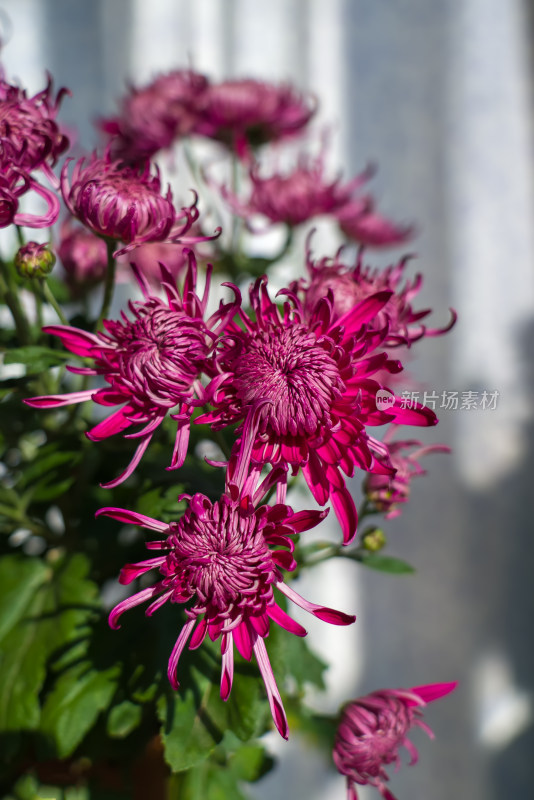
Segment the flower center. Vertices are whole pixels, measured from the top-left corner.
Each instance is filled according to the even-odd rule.
[[[137,318],[132,321],[107,323],[108,334],[116,342],[113,350],[106,354],[109,367],[108,378],[112,383],[116,380],[131,395],[134,402],[154,404],[169,408],[190,398],[194,393],[193,384],[202,369],[202,364],[209,351],[210,341],[204,322],[163,306],[156,298],[138,307],[132,308]]]
[[[169,546],[171,550],[165,570],[173,579],[172,583],[180,594],[196,598],[195,613],[207,613],[209,618],[237,619],[247,609],[261,613],[272,596],[272,583],[277,580],[277,570],[255,514],[247,515],[240,509],[229,505],[225,498],[212,505],[207,498],[202,497],[203,507],[200,511],[188,510],[179,522],[170,526]]]
[[[322,426],[332,427],[330,413],[333,402],[342,392],[344,385],[327,339],[321,341],[304,325],[296,324],[285,328],[273,325],[266,330],[260,330],[251,335],[243,352],[239,356],[234,367],[238,397],[245,406],[266,398],[273,403],[264,407],[263,416],[263,431],[269,427],[278,435],[305,436],[317,433]]]

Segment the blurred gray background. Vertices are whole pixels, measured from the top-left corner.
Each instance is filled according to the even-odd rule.
[[[79,143],[88,149],[97,142],[91,120],[112,112],[127,80],[143,84],[159,71],[189,64],[215,78],[252,76],[272,80],[288,79],[320,96],[322,121],[334,124],[331,166],[350,178],[372,160],[380,167],[372,186],[381,210],[398,220],[416,223],[419,235],[409,249],[418,255],[410,274],[420,269],[426,280],[416,308],[432,307],[437,328],[447,321],[449,305],[457,309],[460,320],[451,335],[416,345],[417,360],[409,369],[427,391],[499,391],[497,410],[437,410],[442,422],[423,439],[452,445],[453,455],[428,457],[429,475],[414,483],[411,502],[399,519],[386,523],[390,552],[417,566],[415,577],[393,577],[357,568],[357,564],[330,563],[303,580],[302,591],[309,599],[357,612],[358,621],[351,631],[307,624],[312,646],[335,662],[328,673],[328,695],[311,698],[317,708],[333,710],[344,700],[382,687],[406,687],[437,681],[459,680],[457,693],[429,708],[426,717],[437,736],[433,743],[417,731],[413,737],[420,750],[420,764],[393,777],[392,789],[400,800],[495,800],[528,796],[533,784],[533,709],[532,580],[533,528],[529,504],[533,494],[534,434],[532,419],[534,278],[531,8],[520,0],[270,0],[269,4],[248,0],[0,0],[12,31],[2,57],[8,75],[35,92],[44,85],[44,69],[50,69],[56,84],[70,87],[74,96],[63,103],[61,119],[79,130]],[[319,800],[345,798],[344,780],[294,736],[289,744],[270,738],[280,768],[253,788],[257,800],[278,796]],[[335,234],[327,229],[320,236],[321,255],[334,255]],[[397,250],[389,255],[368,253],[368,263],[384,264],[402,254]],[[361,790],[362,800],[378,795]]]

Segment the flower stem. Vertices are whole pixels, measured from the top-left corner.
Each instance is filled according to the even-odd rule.
[[[69,325],[69,322],[66,318],[61,308],[57,302],[46,280],[47,279],[38,279],[43,293],[44,298],[54,309],[58,317],[63,325]]]
[[[107,318],[111,304],[114,289],[116,265],[115,258],[112,256],[116,246],[116,241],[112,239],[106,239],[107,255],[107,266],[106,277],[102,307],[95,328],[95,332],[102,327],[103,320]]]
[[[2,294],[14,320],[16,330],[20,343],[23,345],[30,343],[32,339],[30,327],[22,306],[19,299],[19,291],[10,270],[9,266],[0,258],[0,293]]]

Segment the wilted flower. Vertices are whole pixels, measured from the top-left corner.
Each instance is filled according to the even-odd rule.
[[[257,505],[275,484],[284,470],[275,469],[260,483],[259,470],[249,472],[250,448],[246,444],[239,449],[228,473],[225,494],[215,503],[200,493],[189,498],[187,508],[180,520],[168,524],[132,511],[118,508],[104,508],[96,513],[156,531],[162,539],[146,543],[149,550],[163,551],[157,557],[123,567],[119,581],[125,585],[152,569],[158,568],[161,575],[157,582],[118,604],[110,614],[110,625],[117,629],[119,618],[124,611],[150,600],[146,615],[150,616],[166,602],[188,604],[185,610],[186,621],[178,637],[168,663],[168,677],[174,689],[180,688],[176,673],[180,656],[189,641],[189,649],[199,648],[207,633],[211,640],[220,639],[222,658],[220,695],[226,701],[231,693],[234,669],[234,646],[247,661],[255,655],[266,689],[273,718],[277,728],[284,738],[288,738],[288,723],[264,642],[268,635],[271,621],[298,636],[306,635],[305,629],[291,618],[276,602],[274,589],[318,618],[334,624],[347,625],[355,621],[356,617],[308,602],[284,582],[281,569],[290,570],[295,568],[293,536],[316,526],[327,513],[315,510],[295,512],[286,504]],[[245,427],[257,427],[259,407],[251,411]]]
[[[197,122],[197,110],[208,83],[207,78],[191,70],[175,70],[159,76],[147,86],[142,88],[132,88],[122,101],[120,115],[100,121],[100,128],[112,138],[111,146],[114,157],[129,162],[142,161],[151,157],[160,150],[170,147],[174,140],[190,133]]]
[[[391,441],[396,426],[392,426],[384,438],[384,442],[387,446],[392,465],[396,471],[394,475],[389,476],[381,475],[367,475],[364,486],[365,494],[379,511],[386,512],[386,518],[394,518],[402,514],[399,504],[408,502],[410,492],[410,485],[413,477],[425,475],[426,472],[417,461],[423,456],[432,453],[443,452],[448,453],[452,450],[446,445],[438,444],[423,446],[421,442],[416,440],[405,440]],[[406,452],[415,447],[416,449],[410,453]]]
[[[419,273],[410,284],[409,280],[401,289],[400,284],[404,276],[404,271],[410,257],[405,257],[396,264],[384,269],[373,269],[363,266],[363,251],[360,251],[354,266],[350,268],[341,262],[341,249],[334,259],[326,258],[314,262],[308,247],[307,256],[307,265],[309,280],[292,284],[291,288],[301,294],[306,315],[311,315],[317,303],[331,291],[333,296],[334,316],[340,317],[347,313],[361,301],[379,292],[385,291],[392,292],[389,301],[368,324],[375,330],[381,330],[388,325],[388,331],[385,346],[409,345],[425,336],[436,336],[448,332],[453,326],[456,320],[456,314],[451,308],[451,321],[442,329],[427,328],[421,321],[431,313],[430,309],[415,312],[410,304],[422,287],[422,277]]]
[[[98,441],[137,425],[144,426],[135,433],[126,434],[126,438],[138,439],[139,443],[131,462],[123,473],[105,485],[108,489],[122,483],[135,469],[158,427],[168,415],[178,424],[174,449],[169,470],[183,465],[188,445],[190,417],[194,407],[205,404],[209,398],[199,378],[217,335],[235,313],[235,303],[221,304],[218,311],[204,322],[209,288],[209,269],[203,298],[196,294],[196,261],[191,251],[182,297],[166,268],[162,267],[162,283],[167,301],[151,296],[146,281],[137,273],[145,300],[128,303],[132,318],[123,313],[120,321],[104,320],[105,333],[92,333],[67,326],[49,326],[42,329],[47,333],[56,335],[72,353],[94,360],[94,367],[68,367],[73,373],[88,375],[101,375],[109,385],[97,390],[91,389],[67,394],[38,397],[26,400],[27,405],[37,408],[52,408],[92,400],[102,406],[122,406],[90,430],[86,435],[93,441]]]
[[[247,155],[249,146],[256,146],[290,136],[302,130],[309,122],[315,111],[315,104],[300,94],[290,85],[277,86],[253,79],[238,79],[210,85],[202,95],[195,132],[220,141],[236,150],[241,157]]]
[[[42,278],[49,274],[52,270],[56,260],[55,254],[49,249],[46,243],[42,244],[31,241],[20,247],[15,256],[14,262],[17,272],[21,277],[32,278]]]
[[[417,763],[418,755],[416,748],[407,737],[412,727],[420,727],[433,739],[433,732],[422,720],[421,707],[450,693],[458,684],[454,682],[434,684],[407,689],[387,689],[374,692],[351,702],[344,709],[334,745],[333,758],[337,768],[347,778],[347,800],[357,800],[358,796],[355,784],[374,786],[385,800],[396,800],[385,784],[389,778],[384,768],[393,762],[398,769],[400,765],[399,749],[405,746],[411,757],[410,765]]]
[[[272,401],[262,409],[258,432],[252,444],[256,464],[289,465],[294,473],[301,469],[317,502],[322,506],[330,499],[343,530],[344,543],[350,542],[356,532],[357,518],[355,505],[342,473],[352,477],[355,467],[372,472],[391,474],[386,446],[369,436],[365,427],[396,421],[400,424],[429,426],[437,422],[435,413],[417,403],[415,408],[402,408],[400,399],[394,397],[387,411],[376,407],[376,393],[383,387],[370,377],[380,369],[394,374],[403,368],[398,361],[391,361],[385,352],[373,353],[386,335],[368,329],[366,324],[380,312],[391,297],[391,292],[380,292],[359,303],[340,319],[335,316],[329,299],[323,298],[307,317],[297,297],[288,291],[282,312],[270,298],[265,277],[257,280],[249,293],[254,319],[239,310],[241,326],[231,322],[215,362],[218,372],[212,401],[214,410],[198,418],[196,422],[209,422],[215,429],[243,421],[250,407],[262,399]]]
[[[66,161],[61,174],[61,187],[64,200],[71,214],[98,235],[124,242],[127,246],[115,252],[115,256],[124,253],[145,242],[162,241],[181,241],[185,244],[191,244],[198,239],[185,236],[198,216],[196,197],[191,207],[184,208],[178,216],[173,205],[170,186],[165,196],[161,194],[161,184],[158,170],[152,176],[149,162],[145,162],[144,166],[128,166],[112,160],[108,150],[103,158],[98,158],[95,153],[87,165],[84,158],[76,163],[69,186],[68,171],[70,159]],[[179,219],[186,219],[181,227],[176,227]]]
[[[60,259],[66,273],[66,280],[72,292],[76,295],[97,284],[105,278],[108,260],[106,244],[104,240],[86,228],[79,226],[74,226],[69,219],[61,225],[60,234],[60,239],[57,250]]]

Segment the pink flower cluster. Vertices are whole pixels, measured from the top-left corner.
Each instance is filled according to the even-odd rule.
[[[417,442],[375,438],[371,429],[387,425],[435,426],[435,412],[417,402],[406,408],[389,383],[404,368],[391,349],[449,331],[456,317],[443,330],[427,329],[422,321],[430,311],[414,311],[411,304],[421,285],[421,276],[401,287],[407,259],[380,272],[363,267],[362,252],[351,269],[336,259],[307,260],[308,279],[294,282],[274,296],[265,275],[251,283],[248,308],[237,285],[225,284],[234,297],[209,311],[212,267],[208,265],[204,287],[199,289],[197,258],[191,247],[207,239],[200,230],[196,193],[192,204],[177,211],[149,158],[181,136],[193,133],[216,139],[247,160],[253,192],[245,206],[227,191],[229,202],[245,218],[257,213],[292,227],[320,214],[331,214],[351,237],[370,245],[401,244],[412,232],[377,215],[371,197],[354,196],[371,175],[367,172],[346,184],[324,179],[322,157],[313,163],[303,158],[293,173],[262,178],[249,148],[297,134],[309,123],[315,104],[288,86],[274,86],[250,79],[213,83],[189,69],[162,76],[143,89],[131,89],[118,117],[100,123],[111,139],[103,155],[77,160],[69,177],[70,158],[62,166],[60,188],[68,212],[84,226],[64,223],[58,251],[74,295],[111,274],[107,258],[127,254],[142,295],[115,319],[107,318],[93,332],[70,325],[49,325],[43,329],[84,362],[67,368],[74,374],[99,378],[99,387],[26,399],[32,408],[50,409],[91,401],[108,412],[85,435],[95,443],[121,434],[136,444],[127,466],[103,486],[112,489],[132,476],[161,428],[173,427],[174,442],[167,470],[180,469],[187,457],[191,424],[208,426],[212,432],[235,429],[235,440],[226,461],[212,466],[226,469],[224,493],[216,499],[199,493],[182,496],[187,508],[179,519],[169,523],[112,505],[97,512],[124,523],[137,524],[159,536],[145,545],[155,556],[123,568],[119,581],[128,585],[151,571],[158,576],[111,610],[110,625],[115,628],[122,613],[145,602],[148,617],[168,602],[183,605],[185,618],[168,663],[170,685],[178,689],[177,667],[184,648],[199,648],[206,636],[221,643],[221,698],[229,699],[234,673],[234,647],[246,661],[256,658],[277,730],[287,739],[288,723],[265,643],[272,622],[299,637],[307,632],[285,612],[280,595],[324,621],[338,625],[353,624],[355,616],[312,603],[300,596],[284,578],[296,569],[295,541],[323,520],[328,510],[293,511],[286,499],[288,479],[301,473],[319,507],[330,502],[341,528],[344,546],[355,539],[359,516],[347,483],[360,469],[367,477],[367,493],[376,506],[394,515],[407,498],[412,475],[423,473],[416,460],[422,453],[445,448],[435,445],[403,457],[402,451]],[[20,89],[0,84],[0,134],[0,221],[47,226],[57,212],[57,198],[49,199],[49,213],[39,223],[17,213],[18,194],[29,188],[49,197],[30,174],[38,169],[52,181],[51,167],[67,145],[54,120],[57,105],[50,102],[50,88],[28,101]],[[354,783],[372,783],[390,800],[383,765],[393,761],[412,724],[421,724],[413,707],[440,695],[418,690],[378,693],[346,710],[336,745],[336,765],[348,776],[350,797],[356,798]],[[377,405],[377,394],[386,388],[394,398],[387,410]]]
[[[214,84],[205,76],[190,70],[177,70],[158,77],[147,86],[139,89],[132,88],[124,100],[118,116],[100,121],[100,126],[104,133],[112,139],[114,155],[119,159],[131,162],[141,161],[170,146],[176,139],[193,134],[203,136],[223,143],[242,156],[247,155],[249,147],[289,137],[301,131],[309,122],[315,112],[315,102],[299,94],[289,85],[276,86],[254,79],[229,80]]]

